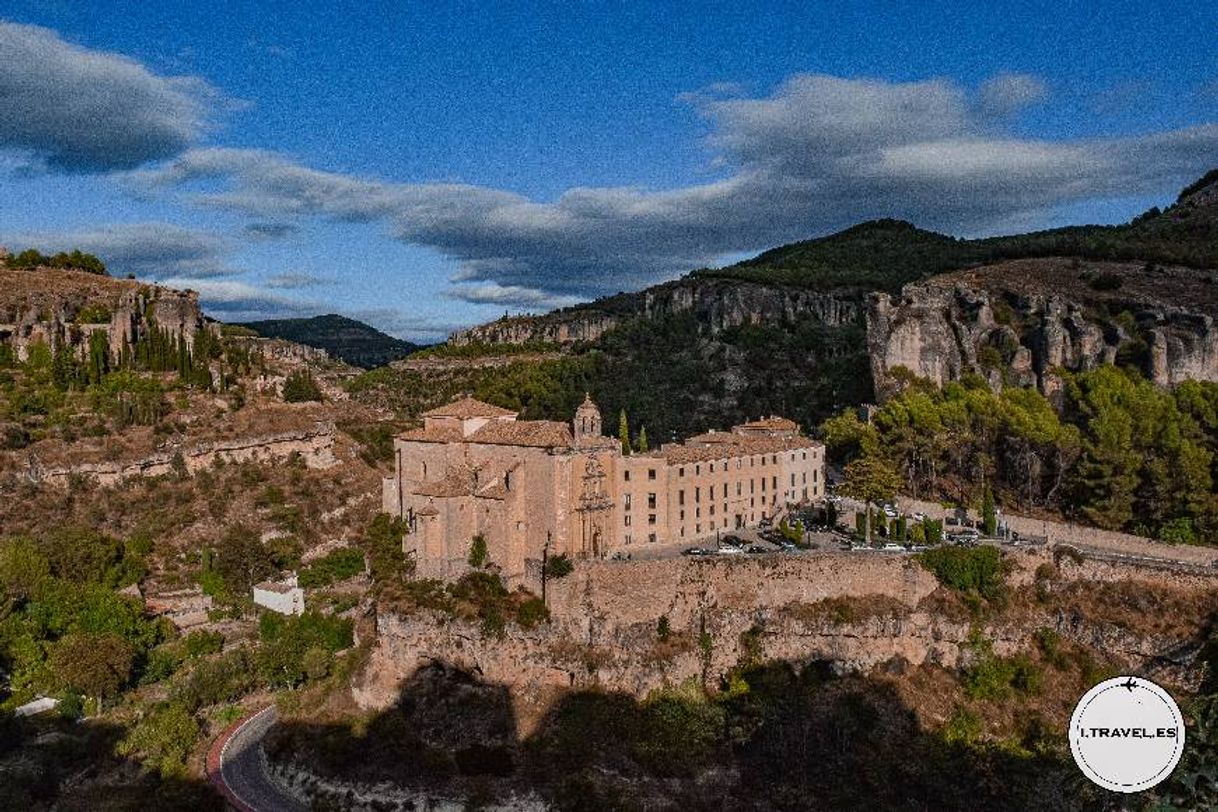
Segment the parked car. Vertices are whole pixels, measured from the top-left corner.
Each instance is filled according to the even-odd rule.
[[[893,542],[889,542],[883,545],[882,549],[886,551],[902,551],[905,549],[900,545]]]
[[[716,552],[721,555],[741,555],[745,554],[744,550],[740,547],[728,545],[721,545]]]
[[[682,555],[693,556],[705,556],[714,555],[713,551],[700,547],[691,547],[682,551]]]
[[[761,554],[773,552],[773,550],[763,547],[763,546],[754,544],[747,547],[746,552],[750,554]]]
[[[969,528],[964,528],[947,534],[948,540],[956,544],[968,545],[975,544],[979,541],[980,535],[975,529]]]
[[[922,523],[926,518],[925,514],[921,512],[914,512],[910,518],[915,522]]]
[[[743,546],[744,542],[739,536],[733,535],[727,535],[722,537],[720,545],[730,545],[738,547]]]
[[[793,543],[784,540],[784,541],[777,542],[779,549],[784,552],[794,552],[799,549]]]
[[[894,504],[886,504],[881,507],[883,512],[886,517],[892,519],[898,517],[898,512]]]

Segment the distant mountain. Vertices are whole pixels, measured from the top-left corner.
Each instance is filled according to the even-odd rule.
[[[1175,203],[1163,211],[1155,207],[1125,224],[1106,226],[1074,226],[1009,236],[966,240],[931,232],[899,220],[868,221],[831,235],[778,247],[730,267],[693,272],[695,278],[727,278],[824,290],[854,288],[898,292],[902,285],[940,273],[1009,260],[1061,256],[1101,261],[1141,261],[1201,268],[1218,268],[1218,170],[1213,170],[1183,190]]]
[[[240,325],[253,330],[264,337],[283,339],[324,350],[332,356],[355,366],[366,368],[378,367],[403,357],[418,349],[418,345],[388,335],[362,322],[335,314],[330,314],[309,318],[279,319],[247,322]]]
[[[476,384],[470,388],[486,400],[506,391],[544,392],[546,396],[509,404],[523,407],[529,416],[563,420],[589,390],[608,415],[625,409],[633,425],[646,425],[650,437],[682,436],[777,411],[810,427],[841,408],[875,399],[868,343],[867,304],[874,293],[898,294],[904,286],[947,274],[976,270],[989,286],[1017,261],[1067,269],[1075,278],[1055,281],[1047,271],[1028,275],[1029,294],[1098,289],[1109,283],[1142,300],[1102,295],[1110,321],[1162,309],[1144,306],[1147,290],[1182,312],[1196,312],[1178,293],[1211,283],[1218,270],[1218,171],[1187,186],[1165,210],[1153,208],[1123,225],[1069,227],[1026,234],[974,240],[957,239],[893,219],[864,222],[836,234],[786,245],[727,268],[701,271],[637,292],[623,293],[542,315],[508,317],[456,333],[437,352],[465,357],[496,354],[504,345],[565,354],[526,371],[523,361],[503,376],[511,385]],[[1176,330],[1156,340],[1148,323],[1145,330],[1108,328],[1104,335],[1124,342],[1119,353],[1157,380],[1172,371],[1152,368],[1156,359],[1182,356],[1176,344],[1193,346],[1196,331]],[[1025,337],[1023,332],[1012,337],[1011,349]],[[1167,273],[1159,266],[1184,267]]]

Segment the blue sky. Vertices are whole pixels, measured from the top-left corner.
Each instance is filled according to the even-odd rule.
[[[1078,222],[1117,222],[1172,198],[1179,187],[1218,163],[1218,7],[1206,3],[1010,4],[486,4],[116,3],[0,3],[0,183],[0,244],[95,250],[118,272],[199,290],[209,312],[225,320],[340,311],[417,340],[438,340],[451,329],[511,312],[536,311],[646,284],[877,216],[895,216],[957,235],[981,235]]]

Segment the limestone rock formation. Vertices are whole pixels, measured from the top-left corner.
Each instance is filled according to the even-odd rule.
[[[1109,362],[1135,366],[1158,385],[1172,385],[1187,379],[1218,381],[1218,331],[1214,323],[1218,308],[1213,272],[1126,263],[1081,263],[1077,260],[1052,259],[1019,261],[944,275],[904,286],[899,297],[877,292],[869,297],[866,312],[871,369],[879,397],[892,394],[900,385],[893,372],[899,368],[941,384],[971,371],[984,375],[993,386],[1034,386],[1050,396],[1058,389],[1058,370],[1083,371]]]

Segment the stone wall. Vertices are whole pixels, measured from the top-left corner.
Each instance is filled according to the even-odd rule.
[[[281,460],[299,453],[309,468],[323,469],[338,463],[333,452],[335,430],[332,424],[322,423],[313,430],[225,441],[190,448],[182,447],[171,448],[155,455],[131,462],[88,463],[75,466],[44,469],[33,458],[24,475],[27,480],[63,487],[74,477],[86,477],[103,486],[112,485],[132,477],[168,475],[184,464],[186,473],[193,473],[212,466],[219,460],[229,463]]]
[[[580,563],[572,575],[550,583],[547,595],[553,622],[527,631],[509,622],[504,639],[487,638],[476,625],[444,621],[423,611],[406,617],[382,613],[377,620],[377,642],[368,668],[353,690],[357,703],[366,708],[385,707],[395,699],[398,686],[421,667],[438,660],[479,675],[484,681],[509,685],[519,725],[526,733],[558,695],[575,687],[594,687],[643,697],[652,690],[694,678],[714,685],[754,647],[761,657],[795,662],[831,661],[839,671],[865,671],[894,658],[955,668],[966,655],[972,623],[918,605],[938,587],[934,578],[909,556],[854,553],[818,553],[764,558]],[[991,624],[982,629],[1000,656],[1030,647],[1034,630],[1047,626],[1072,639],[1100,648],[1128,668],[1149,668],[1181,641],[1140,635],[1121,628],[1048,614]],[[1128,564],[1084,559],[1081,564],[1063,559],[1057,571],[1068,581],[1142,581],[1210,595],[1218,588],[1218,571],[1183,574]],[[1012,585],[1030,585],[1039,566],[1054,561],[1051,549],[1011,551]],[[851,599],[849,610],[840,617],[820,601],[827,598]],[[657,639],[658,618],[667,617],[672,631],[668,642]]]

